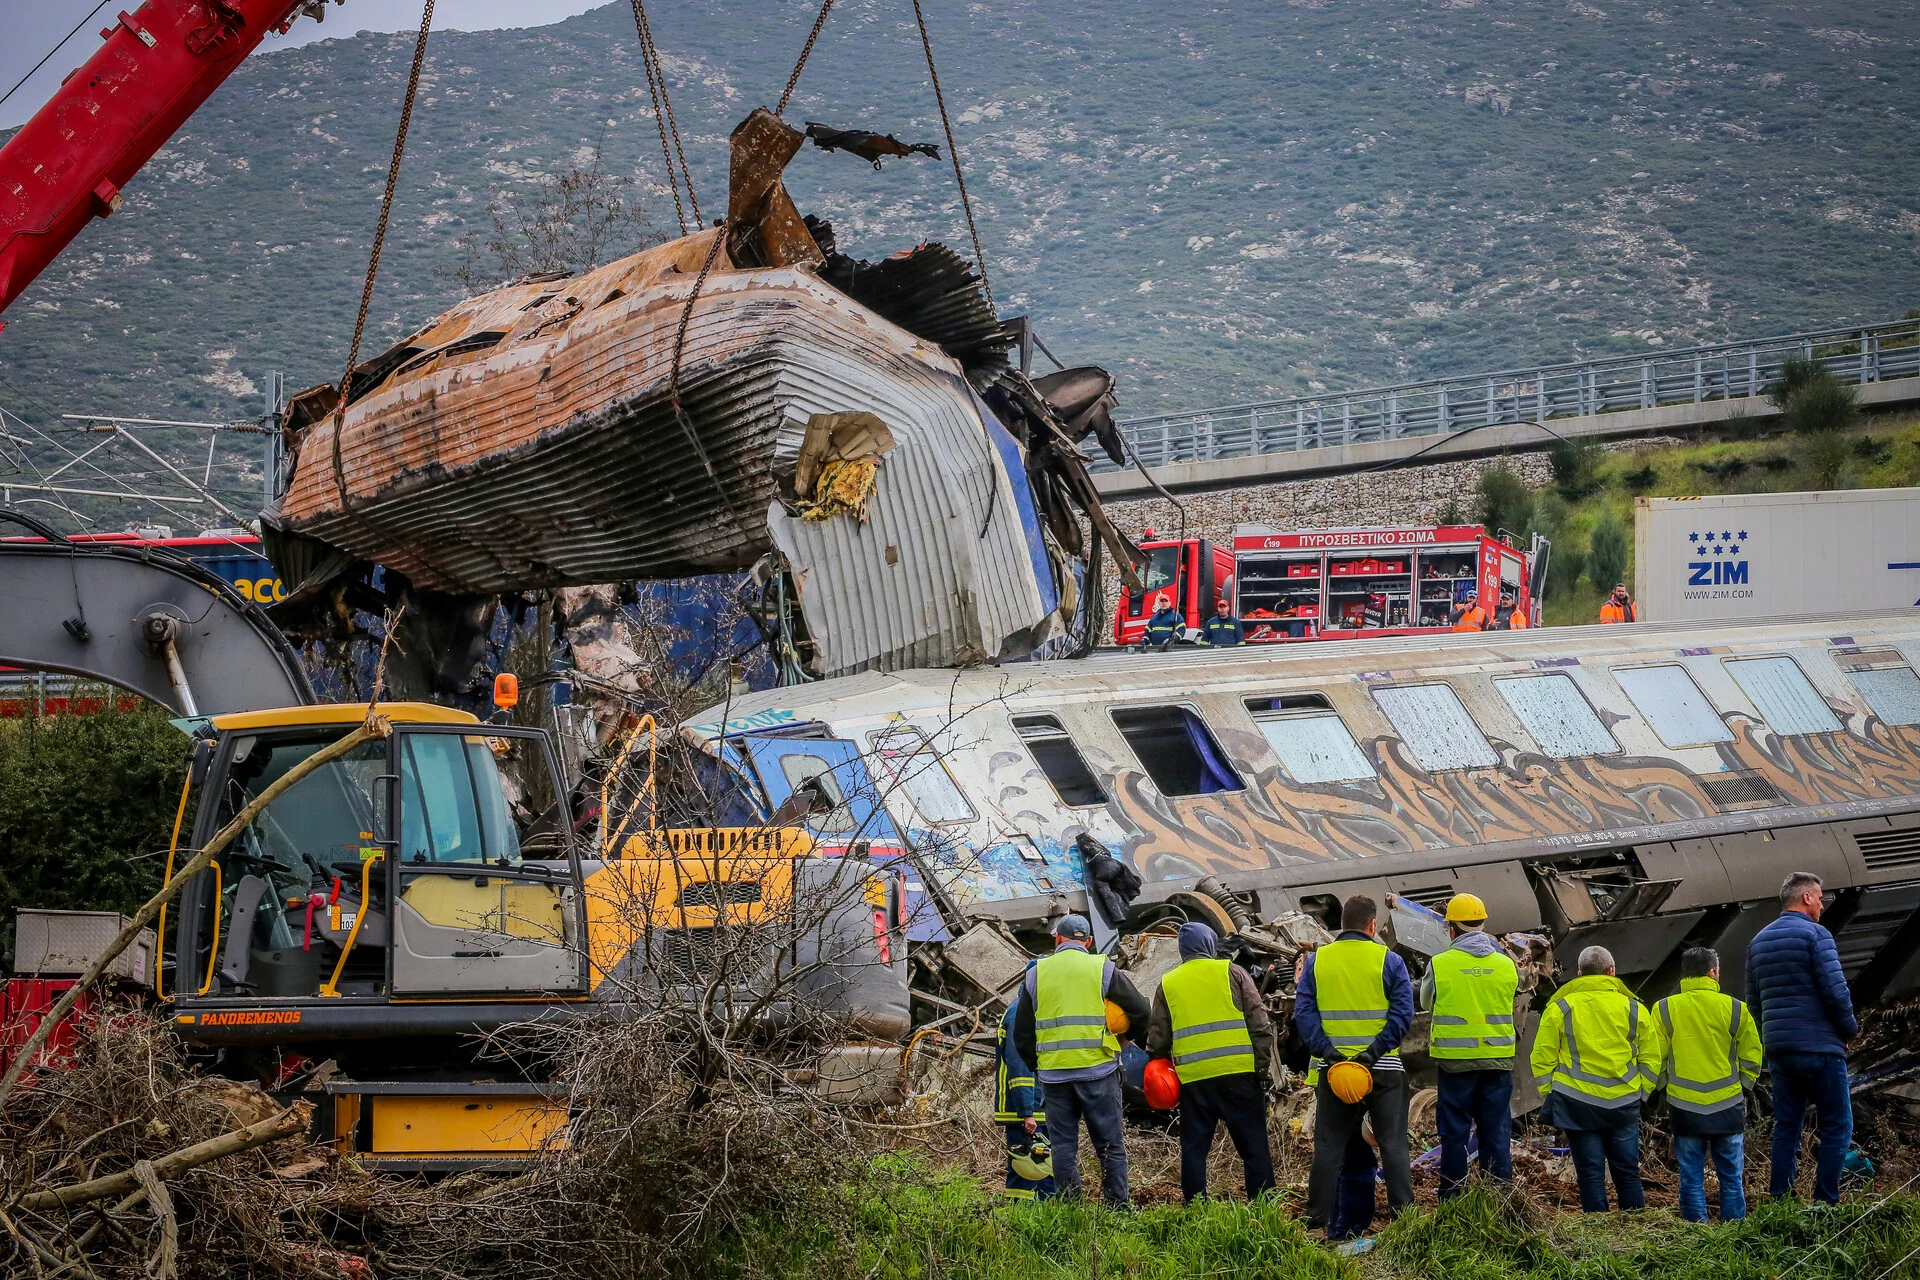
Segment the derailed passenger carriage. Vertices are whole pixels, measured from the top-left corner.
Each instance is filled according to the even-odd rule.
[[[1078,835],[1090,832],[1146,880],[1130,924],[1194,911],[1196,885],[1270,918],[1295,909],[1333,926],[1340,898],[1358,891],[1436,906],[1457,891],[1485,900],[1494,932],[1545,931],[1563,968],[1584,945],[1607,945],[1627,979],[1653,995],[1673,987],[1684,947],[1717,946],[1737,994],[1746,942],[1777,913],[1776,891],[1789,870],[1819,872],[1835,900],[1828,914],[1857,1002],[1887,1001],[1920,986],[1920,684],[1920,615],[1890,612],[1714,624],[1661,624],[1339,642],[1283,655],[1251,650],[1108,656],[1067,664],[863,676],[745,696],[686,730],[732,765],[765,810],[804,794],[816,834],[838,829],[840,845],[911,858],[920,900],[912,937],[943,945],[974,921],[996,918],[1036,943],[1047,916],[1087,901]]]

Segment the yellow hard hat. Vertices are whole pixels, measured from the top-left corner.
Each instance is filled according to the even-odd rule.
[[[1484,922],[1489,916],[1484,902],[1477,896],[1469,893],[1461,893],[1453,896],[1448,902],[1445,914],[1445,920],[1450,923],[1473,923]]]
[[[1332,1064],[1326,1071],[1326,1080],[1333,1093],[1343,1102],[1350,1104],[1359,1103],[1369,1094],[1373,1086],[1372,1073],[1364,1066],[1349,1059]]]
[[[1127,1015],[1115,1002],[1108,999],[1105,1003],[1105,1019],[1107,1032],[1115,1036],[1127,1034],[1130,1029],[1130,1021]]]

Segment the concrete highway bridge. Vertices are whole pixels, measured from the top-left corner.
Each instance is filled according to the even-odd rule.
[[[1546,444],[1552,436],[1626,437],[1662,433],[1711,424],[1742,413],[1763,419],[1779,412],[1762,395],[1786,359],[1799,354],[1817,359],[1857,388],[1865,409],[1920,402],[1920,320],[1908,319],[1881,325],[1794,334],[1757,340],[1498,372],[1131,419],[1118,424],[1138,463],[1123,468],[1100,456],[1093,477],[1104,499],[1147,497],[1154,491],[1142,470],[1168,491],[1205,491],[1363,470],[1421,455],[1436,461]]]

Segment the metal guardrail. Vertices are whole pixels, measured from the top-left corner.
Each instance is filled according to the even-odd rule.
[[[1385,388],[1323,394],[1120,421],[1119,428],[1146,467],[1247,457],[1410,437],[1455,434],[1476,428],[1757,396],[1778,376],[1783,361],[1794,355],[1816,358],[1844,380],[1862,384],[1920,376],[1920,319],[1881,325],[1795,334],[1758,340],[1413,383]],[[1092,470],[1121,470],[1102,454]]]

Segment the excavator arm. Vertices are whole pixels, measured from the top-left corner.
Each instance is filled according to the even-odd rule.
[[[96,51],[0,151],[0,312],[9,306],[94,217],[107,217],[120,207],[122,188],[272,30],[283,30],[299,11],[318,10],[325,0],[146,0],[132,14],[122,11]]]
[[[185,715],[211,715],[314,703],[315,698],[296,649],[259,608],[221,579],[191,561],[160,548],[73,543],[32,517],[0,508],[0,521],[19,525],[39,540],[0,540],[0,580],[7,584],[7,605],[0,612],[0,665],[69,673],[126,688]]]

